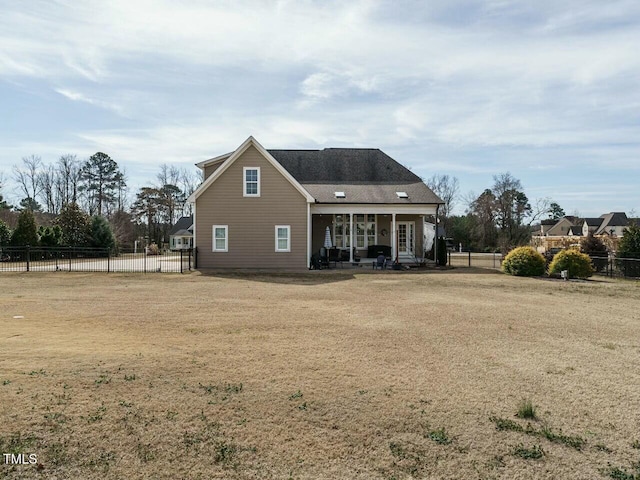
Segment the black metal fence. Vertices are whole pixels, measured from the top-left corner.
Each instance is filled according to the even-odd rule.
[[[500,269],[503,257],[501,253],[462,252],[448,251],[448,265],[462,267],[476,267],[483,268]]]
[[[193,250],[168,251],[155,255],[142,249],[141,251],[123,250],[113,251],[108,249],[94,248],[54,247],[25,247],[0,247],[0,272],[60,271],[77,272],[91,272],[180,273],[187,272],[195,268]]]
[[[593,266],[596,274],[603,275],[611,277],[640,278],[640,258],[618,258],[614,256],[591,256]],[[456,267],[472,267],[496,269],[500,269],[503,258],[502,253],[460,252],[448,251],[448,265]]]
[[[619,258],[611,256],[607,257],[597,257],[591,256],[592,262],[596,274],[612,277],[619,277],[640,279],[640,258]]]

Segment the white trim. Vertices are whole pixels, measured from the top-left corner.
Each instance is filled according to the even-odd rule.
[[[194,207],[193,209],[193,221],[192,230],[193,242],[192,247],[194,250],[195,252],[196,244],[196,212]]]
[[[212,225],[212,252],[228,252],[229,240],[228,225]],[[216,229],[220,229],[220,228],[224,229],[225,233],[225,238],[224,236],[225,245],[224,249],[216,249],[216,240],[215,233]]]
[[[392,237],[391,241],[392,255],[392,261],[395,263],[397,257],[396,248],[396,213],[392,213],[391,226],[391,231]]]
[[[310,205],[311,204],[307,203],[307,266],[311,265],[312,245],[312,217],[310,211]]]
[[[275,225],[275,252],[291,252],[291,225]],[[278,244],[279,237],[278,236],[278,229],[286,229],[287,233],[287,238],[286,236],[287,244],[287,249],[279,249]]]
[[[260,197],[261,187],[261,176],[260,167],[252,167],[243,167],[243,197]],[[247,171],[251,171],[249,170],[253,170],[257,171],[257,193],[253,194],[247,193],[247,186],[249,181],[246,178]],[[251,183],[255,183],[252,180]]]
[[[230,157],[205,180],[186,200],[190,203],[195,203],[196,199],[215,181],[251,146],[254,146],[274,167],[282,175],[289,181],[309,203],[314,203],[315,199],[309,193],[275,158],[264,149],[251,135],[233,153]]]
[[[233,152],[231,152],[224,154],[195,164],[197,167],[203,170],[207,167],[214,164],[215,163],[220,162],[226,159],[234,153]]]
[[[354,214],[350,212],[350,243],[349,247],[350,257],[350,263],[354,263],[354,257],[353,252],[354,254],[354,247],[353,234],[354,230],[353,225]]]
[[[436,211],[436,204],[349,204],[345,205],[331,204],[311,204],[311,214],[391,214],[395,213],[400,214],[410,214],[433,215]]]
[[[406,229],[406,234],[407,236],[405,242],[407,246],[411,244],[413,245],[413,250],[409,251],[401,252],[400,249],[400,245],[398,245],[398,255],[406,255],[415,256],[415,250],[416,230],[415,221],[397,221],[396,224],[396,228],[399,230],[400,225],[405,225]],[[398,237],[399,240],[399,234]]]

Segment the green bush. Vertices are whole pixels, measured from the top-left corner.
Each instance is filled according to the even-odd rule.
[[[532,247],[525,246],[518,247],[510,251],[505,258],[502,264],[502,269],[504,273],[517,276],[542,276],[545,272],[545,260],[543,256]]]
[[[549,267],[549,275],[560,275],[561,271],[567,270],[570,278],[586,278],[593,275],[594,270],[589,256],[574,249],[567,249],[559,252],[555,255]]]

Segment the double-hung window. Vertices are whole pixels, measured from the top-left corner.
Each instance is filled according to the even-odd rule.
[[[354,216],[355,230],[356,236],[355,241],[357,249],[362,249],[366,248],[370,245],[374,245],[376,242],[376,214],[357,214]]]
[[[213,225],[213,243],[212,248],[213,252],[228,252],[228,225]]]
[[[243,197],[260,197],[260,167],[243,167]]]
[[[290,235],[290,225],[275,225],[275,252],[291,252],[290,243],[291,240]]]

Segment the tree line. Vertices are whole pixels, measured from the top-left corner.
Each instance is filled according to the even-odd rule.
[[[532,204],[528,198],[519,179],[506,172],[493,177],[493,185],[478,195],[471,192],[462,198],[459,191],[459,183],[457,178],[446,175],[436,175],[424,181],[444,202],[439,211],[439,224],[442,228],[442,234],[451,240],[456,247],[462,243],[464,250],[479,251],[507,251],[516,246],[530,244],[533,225],[544,218],[558,219],[566,214],[559,204],[547,198],[536,199]],[[466,204],[464,214],[452,214],[460,199]]]
[[[168,242],[168,231],[182,215],[191,215],[191,205],[185,201],[202,180],[201,174],[194,169],[189,170],[164,164],[159,167],[155,182],[140,188],[131,201],[125,171],[108,154],[97,152],[84,161],[79,161],[75,155],[62,155],[55,163],[45,164],[36,154],[23,158],[21,165],[14,165],[12,175],[20,200],[17,205],[11,205],[3,198],[4,176],[0,175],[0,245],[85,246],[111,248],[116,246],[131,247],[136,239],[146,244]]]

